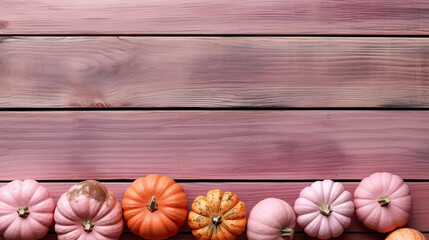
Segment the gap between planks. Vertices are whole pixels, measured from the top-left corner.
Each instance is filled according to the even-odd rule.
[[[226,183],[230,182],[241,183],[302,183],[304,182],[311,183],[315,181],[320,181],[325,179],[259,179],[255,180],[247,179],[176,179],[175,181],[178,183]],[[59,180],[61,179],[53,180],[48,180],[38,179],[37,181],[41,183],[74,183],[87,180],[88,179]],[[136,179],[98,179],[97,181],[104,183],[131,183]],[[339,182],[358,183],[363,179],[333,179]],[[404,179],[405,182],[429,182],[429,179]],[[14,179],[9,180],[0,180],[0,184],[4,183],[8,183]]]
[[[256,106],[254,107],[221,107],[217,108],[209,107],[79,107],[43,108],[38,107],[36,108],[31,107],[29,108],[18,108],[14,107],[8,108],[9,107],[0,108],[0,112],[58,112],[81,111],[89,112],[100,111],[144,111],[180,111],[184,112],[193,111],[299,111],[348,111],[429,111],[429,108],[421,107],[351,107],[260,107]]]

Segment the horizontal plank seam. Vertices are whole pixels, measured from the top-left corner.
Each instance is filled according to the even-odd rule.
[[[177,179],[176,182],[181,183],[267,183],[274,182],[283,183],[293,182],[291,183],[307,182],[311,182],[323,180],[324,179],[287,179],[283,180],[275,179],[259,179],[255,180],[243,179],[189,179],[191,180],[183,179]],[[44,183],[71,183],[84,181],[88,179],[60,180],[62,179],[54,180],[39,180],[35,179],[39,182]],[[100,182],[113,183],[123,183],[132,182],[136,179],[96,179]],[[335,179],[331,179],[338,182],[359,182],[363,179]],[[429,179],[404,179],[405,182],[429,182]],[[0,183],[7,183],[13,180],[0,180]]]
[[[368,232],[363,231],[359,232],[355,231],[351,232],[346,232],[343,234],[360,234],[364,233],[367,234],[382,235],[386,235],[383,233],[372,232],[371,230],[368,230]],[[192,233],[190,232],[181,232],[176,235],[186,235]],[[297,234],[305,234],[305,232],[299,231],[294,232]],[[134,234],[130,232],[129,232],[125,232],[122,234]],[[424,234],[425,234],[429,233],[429,232],[424,231],[420,231]]]
[[[299,37],[301,38],[306,37],[310,38],[317,37],[324,38],[322,37],[331,38],[335,37],[340,38],[346,37],[351,38],[373,37],[374,38],[429,38],[429,34],[427,35],[419,35],[411,34],[413,35],[395,34],[333,34],[161,34],[163,33],[155,34],[76,34],[72,33],[64,34],[2,34],[0,31],[0,37],[62,37],[232,37],[230,38],[239,37],[283,37],[287,38],[294,37]]]
[[[359,232],[356,231],[343,233],[346,234],[367,234],[382,235],[386,235],[382,233],[373,232],[369,230],[368,231],[368,232],[363,231]],[[180,232],[175,235],[186,235],[191,234],[191,232]],[[129,232],[124,232],[121,234],[126,235],[133,235],[133,233]],[[295,231],[295,234],[305,234],[305,232],[299,231]],[[50,231],[49,230],[48,234],[56,234],[56,232]],[[419,231],[423,233],[424,234],[428,234],[429,232],[421,231]],[[246,232],[242,233],[245,234]]]
[[[327,110],[331,111],[335,110],[342,111],[403,111],[429,111],[429,107],[359,107],[224,107],[226,108],[218,107],[213,108],[207,107],[119,107],[105,108],[83,107],[78,108],[0,108],[0,112],[37,112],[50,111],[54,112],[63,111],[289,111],[287,110],[294,111],[299,110],[310,111],[314,111]]]

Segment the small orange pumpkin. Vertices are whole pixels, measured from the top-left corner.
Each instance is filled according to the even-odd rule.
[[[391,233],[387,236],[386,240],[427,240],[427,238],[420,232],[414,229],[408,228],[401,228]]]
[[[181,226],[186,222],[188,201],[187,197],[182,186],[178,184],[171,178],[153,174],[135,180],[126,191],[122,203],[123,215],[127,223],[128,228],[135,234],[139,235],[143,238],[156,240],[165,239],[177,234]]]
[[[217,189],[208,192],[206,196],[198,196],[194,201],[192,205],[192,209],[189,213],[188,218],[188,223],[192,231],[194,237],[199,240],[234,240],[245,231],[247,221],[246,216],[246,208],[244,203],[240,201],[237,195],[231,192],[227,192],[223,193],[221,190]]]

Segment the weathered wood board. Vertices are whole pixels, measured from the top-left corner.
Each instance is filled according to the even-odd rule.
[[[375,171],[388,171],[398,174],[406,179],[428,179],[429,165],[429,112],[425,111],[72,111],[4,112],[0,113],[0,170],[0,180],[9,180],[15,178],[31,178],[43,180],[94,179],[134,179],[146,174],[155,173],[179,179],[264,179],[360,179]]]
[[[83,107],[182,108],[186,107],[201,108],[254,107],[303,108],[368,107],[375,108],[429,108],[429,38],[374,38],[262,37],[122,37],[0,37],[0,108],[58,108]]]
[[[194,198],[216,188],[235,192],[246,204],[249,212],[258,201],[268,197],[277,197],[293,204],[301,189],[316,180],[333,179],[342,182],[349,191],[353,192],[360,180],[374,172],[387,171],[400,175],[409,183],[414,201],[411,220],[408,225],[429,235],[428,208],[429,187],[429,2],[425,0],[233,0],[188,0],[178,1],[156,0],[95,0],[91,1],[41,0],[34,1],[0,0],[0,187],[12,180],[31,178],[41,181],[55,200],[78,180],[93,179],[103,181],[121,202],[125,190],[135,178],[155,173],[174,178],[183,186],[191,204]],[[338,240],[383,240],[387,236],[368,230],[353,217],[351,226]],[[173,240],[191,240],[190,228],[185,225]],[[121,239],[140,240],[125,227]],[[298,227],[295,240],[311,239]],[[57,240],[53,227],[44,240]],[[247,240],[245,234],[238,240]]]
[[[155,34],[311,34],[322,34],[335,35],[348,34],[359,35],[363,34],[416,35],[427,35],[429,31],[429,8],[426,0],[350,0],[346,1],[340,0],[263,0],[220,0],[216,1],[200,0],[169,1],[149,0],[142,1],[138,0],[105,0],[89,1],[79,0],[73,1],[57,0],[26,1],[22,0],[2,0],[0,11],[0,34]]]

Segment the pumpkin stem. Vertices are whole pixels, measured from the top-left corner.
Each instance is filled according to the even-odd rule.
[[[23,207],[19,207],[17,210],[18,216],[24,218],[26,218],[30,213],[30,212],[27,206],[21,206]]]
[[[391,201],[391,199],[387,196],[383,196],[379,198],[378,202],[382,208],[383,207],[388,206]]]
[[[220,224],[221,222],[222,224],[222,217],[219,215],[213,215],[212,220],[213,224],[216,226]]]
[[[323,215],[328,216],[330,216],[330,215],[332,211],[330,204],[322,204],[323,205],[319,208],[319,212]]]
[[[82,223],[83,227],[84,227],[84,231],[89,232],[87,233],[91,232],[94,226],[94,225],[91,220],[86,220],[86,221]]]
[[[158,203],[156,201],[156,197],[157,196],[153,195],[150,202],[147,205],[148,210],[152,212],[156,211],[157,209],[158,211]]]
[[[281,235],[282,237],[293,236],[291,235],[295,232],[294,231],[292,228],[286,227],[282,229],[281,231]]]

